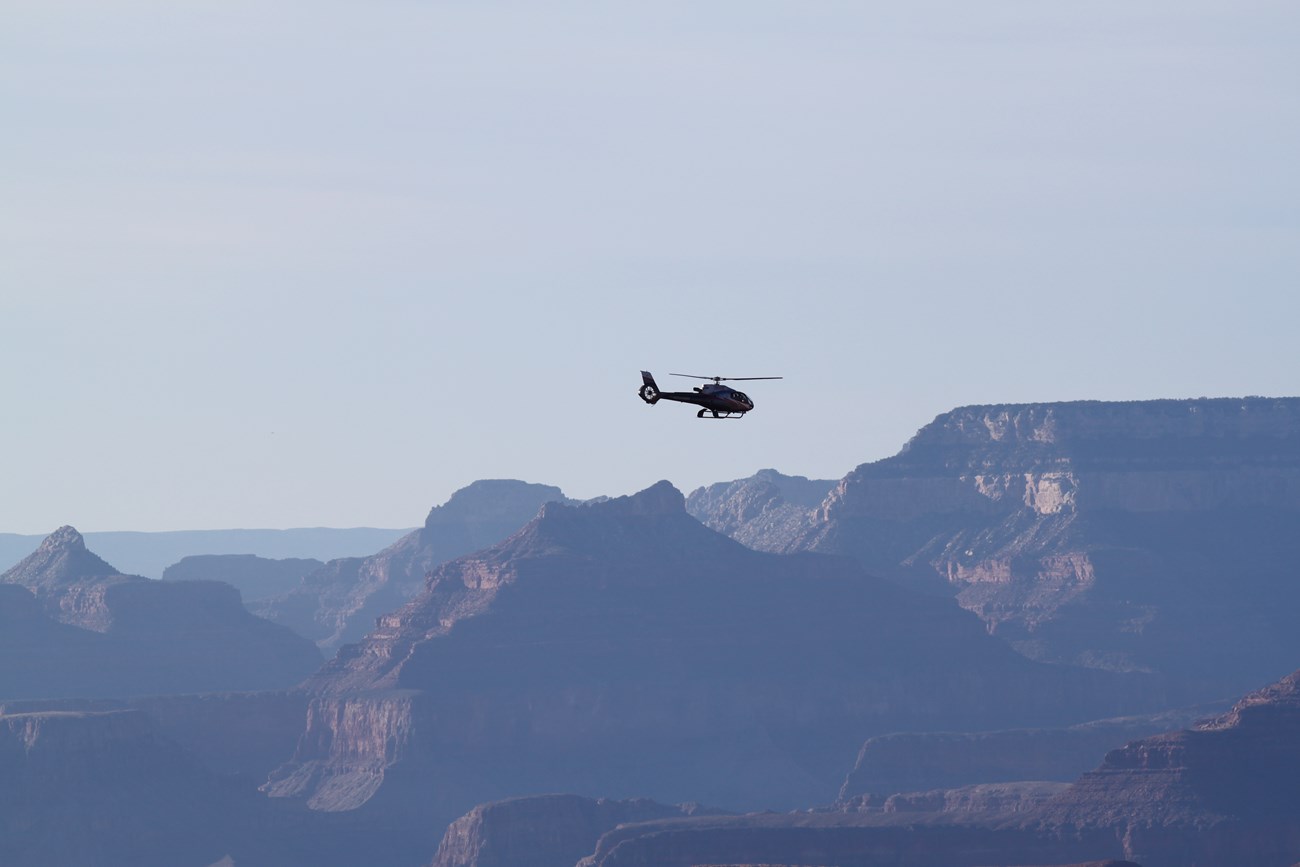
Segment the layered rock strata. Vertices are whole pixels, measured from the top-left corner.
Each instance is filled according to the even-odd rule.
[[[1107,752],[1140,738],[1183,728],[1228,708],[1228,702],[1143,716],[1094,721],[1062,728],[1009,730],[986,732],[899,732],[872,738],[864,744],[839,796],[842,803],[872,795],[878,800],[893,793],[955,788],[979,784],[1030,780],[1071,782],[1094,767]]]
[[[1215,699],[1282,675],[1300,656],[1300,636],[1287,613],[1300,604],[1300,533],[1300,398],[1249,398],[1147,401],[1124,403],[1086,402],[965,407],[940,416],[920,431],[896,457],[861,465],[842,480],[801,532],[774,536],[764,544],[769,550],[806,550],[853,555],[870,570],[918,588],[955,594],[962,606],[980,615],[991,631],[1034,658],[1115,669],[1161,671],[1187,680],[1189,702]]]
[[[1108,754],[1101,766],[1038,807],[1025,812],[994,814],[953,810],[952,792],[911,795],[893,799],[894,808],[827,813],[660,820],[616,828],[603,836],[584,867],[683,867],[707,863],[783,863],[853,867],[896,865],[967,867],[997,864],[1062,864],[1093,859],[1126,859],[1150,867],[1237,867],[1286,867],[1300,861],[1300,671],[1244,698],[1228,713],[1188,730],[1138,740]]]
[[[297,755],[268,782],[267,791],[325,810],[414,810],[449,821],[475,804],[534,790],[700,802],[743,808],[829,802],[865,735],[906,727],[974,729],[1009,720],[1037,724],[1094,717],[1097,709],[1163,701],[1149,680],[1031,663],[987,636],[979,621],[947,600],[925,597],[866,574],[847,559],[758,553],[700,525],[686,513],[682,494],[662,483],[637,495],[584,506],[546,505],[536,519],[500,545],[436,568],[424,593],[381,621],[366,641],[346,647],[305,685],[314,695]]]
[[[707,813],[694,805],[668,806],[644,799],[619,801],[585,798],[569,795],[547,795],[510,799],[478,806],[451,824],[444,835],[431,867],[573,867],[574,863],[591,852],[602,835],[618,825],[677,816]]]
[[[792,539],[800,538],[812,528],[816,511],[837,484],[837,480],[812,480],[799,476],[787,476],[771,469],[763,469],[750,478],[715,484],[695,490],[687,497],[687,511],[710,528],[727,535],[756,550],[783,552],[789,548]]]
[[[251,604],[250,609],[263,618],[288,626],[331,652],[346,643],[358,641],[374,627],[376,618],[394,610],[423,589],[426,573],[438,564],[501,541],[529,521],[546,501],[568,502],[559,488],[510,480],[480,480],[456,492],[446,504],[432,508],[424,525],[373,556],[334,559],[304,576],[298,586],[285,593]]]

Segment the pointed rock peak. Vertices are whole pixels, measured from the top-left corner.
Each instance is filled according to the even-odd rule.
[[[44,539],[38,550],[43,551],[51,551],[61,549],[86,551],[84,538],[72,525],[64,525],[56,530]]]
[[[685,496],[667,480],[662,480],[635,494],[616,498],[592,505],[591,508],[600,510],[609,514],[628,515],[665,515],[685,513]]]
[[[49,535],[34,552],[0,576],[1,582],[22,585],[34,590],[45,590],[70,584],[83,579],[119,575],[119,571],[87,549],[82,535],[72,526],[63,526]]]
[[[635,494],[613,498],[600,497],[573,505],[555,502],[546,503],[538,514],[539,519],[554,518],[561,514],[567,514],[615,517],[686,514],[686,497],[674,486],[665,479]]]

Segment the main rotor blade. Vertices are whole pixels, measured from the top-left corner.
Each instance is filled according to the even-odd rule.
[[[675,373],[668,374],[673,375],[690,378],[694,378],[714,381],[769,380],[784,379],[780,376],[772,377],[737,377],[703,376]]]

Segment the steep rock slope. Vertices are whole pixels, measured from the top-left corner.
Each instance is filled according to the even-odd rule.
[[[287,629],[251,616],[242,606],[235,588],[212,582],[163,582],[121,574],[87,549],[78,531],[65,526],[46,539],[37,550],[0,577],[0,616],[10,625],[0,637],[0,645],[12,651],[0,668],[0,687],[11,697],[113,696],[150,693],[264,689],[289,686],[309,673],[321,663],[317,648]]]
[[[1217,699],[1279,676],[1300,660],[1300,635],[1288,614],[1300,601],[1300,399],[1246,398],[1105,403],[1091,402],[966,407],[944,414],[921,430],[898,456],[859,467],[842,480],[801,535],[770,539],[772,550],[808,550],[853,555],[870,570],[922,589],[952,592],[994,632],[1034,658],[1118,669],[1154,670],[1184,676],[1191,685],[1190,701]]]
[[[1162,701],[1145,679],[1032,663],[987,636],[978,620],[947,600],[923,596],[865,574],[847,558],[758,553],[704,527],[685,512],[683,496],[665,481],[634,496],[583,506],[548,504],[526,528],[497,546],[436,568],[424,593],[391,615],[362,643],[347,646],[305,685],[315,694],[295,760],[276,773],[266,789],[277,796],[302,798],[319,810],[384,809],[452,819],[477,803],[536,791],[700,801],[731,807],[796,805],[831,801],[860,742],[870,734],[910,727],[978,728],[1013,720],[1028,724],[1092,718],[1100,708]]]
[[[454,493],[446,504],[432,508],[423,527],[406,535],[370,558],[338,558],[307,574],[296,589],[250,606],[255,614],[290,627],[328,650],[359,640],[374,627],[376,618],[399,607],[423,588],[426,572],[440,563],[499,542],[531,519],[545,502],[567,501],[560,488],[511,480],[480,480]]]

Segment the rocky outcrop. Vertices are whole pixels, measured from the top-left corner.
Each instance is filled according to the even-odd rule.
[[[1126,855],[1151,867],[1171,867],[1182,864],[1291,864],[1300,859],[1300,671],[1244,698],[1229,713],[1192,729],[1141,740],[1109,753],[1100,768],[1085,776],[1041,811],[1042,823],[1112,827],[1122,836]]]
[[[307,574],[297,587],[286,593],[249,606],[257,615],[285,625],[331,651],[346,643],[358,641],[373,628],[376,618],[395,609],[423,589],[425,574],[438,564],[499,542],[531,519],[546,501],[568,502],[559,488],[510,480],[480,480],[456,492],[446,504],[432,508],[422,528],[409,533],[373,557],[336,559]]]
[[[748,478],[716,484],[693,491],[687,498],[687,511],[710,528],[725,534],[754,549],[782,553],[791,550],[796,542],[812,529],[817,509],[837,484],[836,480],[812,480],[799,476],[787,476],[771,469],[765,469]]]
[[[534,790],[705,801],[732,809],[830,802],[864,736],[905,727],[981,728],[993,720],[1060,721],[1092,717],[1097,706],[1161,701],[1149,682],[1029,662],[987,636],[978,620],[947,600],[925,597],[865,574],[848,559],[758,553],[704,527],[686,513],[682,495],[665,482],[636,495],[578,507],[547,503],[537,518],[508,541],[434,569],[424,593],[385,618],[364,642],[346,647],[305,685],[314,695],[298,753],[268,784],[266,791],[326,810],[410,811],[451,820],[475,804]]]
[[[917,588],[954,593],[962,606],[980,615],[990,630],[1033,658],[1115,669],[1160,671],[1184,678],[1189,702],[1218,698],[1281,675],[1300,655],[1300,635],[1286,614],[1300,603],[1300,535],[1293,530],[1300,520],[1300,399],[1246,398],[1105,403],[1091,402],[966,407],[944,414],[921,430],[896,457],[860,466],[838,484],[799,540],[780,539],[781,548],[853,555],[870,570]]]
[[[0,634],[0,646],[9,650],[0,666],[0,697],[17,698],[136,695],[152,693],[266,689],[290,686],[319,666],[321,656],[313,645],[284,628],[254,617],[245,610],[234,587],[212,582],[164,582],[121,574],[85,548],[83,537],[69,526],[51,535],[37,551],[0,576],[0,618],[10,626]]]
[[[1073,781],[1094,767],[1109,751],[1143,737],[1183,728],[1225,709],[1227,702],[1143,716],[1093,721],[1062,728],[1024,729],[984,732],[898,732],[872,738],[864,744],[839,796],[842,803],[873,795],[876,801],[893,793],[956,788],[978,784],[1033,780]]]
[[[212,554],[187,556],[163,570],[162,581],[217,581],[229,584],[239,590],[246,605],[288,592],[295,588],[306,575],[324,566],[321,560],[305,558],[270,559],[248,554]]]
[[[974,784],[955,788],[916,792],[897,793],[881,800],[878,806],[867,799],[859,799],[856,810],[868,812],[878,809],[881,813],[963,813],[1001,815],[1029,812],[1042,806],[1068,788],[1068,783],[1045,781],[1021,781],[1015,782]]]
[[[619,801],[586,798],[570,795],[545,795],[516,798],[480,805],[452,823],[444,835],[431,867],[569,867],[593,850],[601,835],[619,825],[685,815],[708,814],[695,805],[668,806],[644,799]]]

